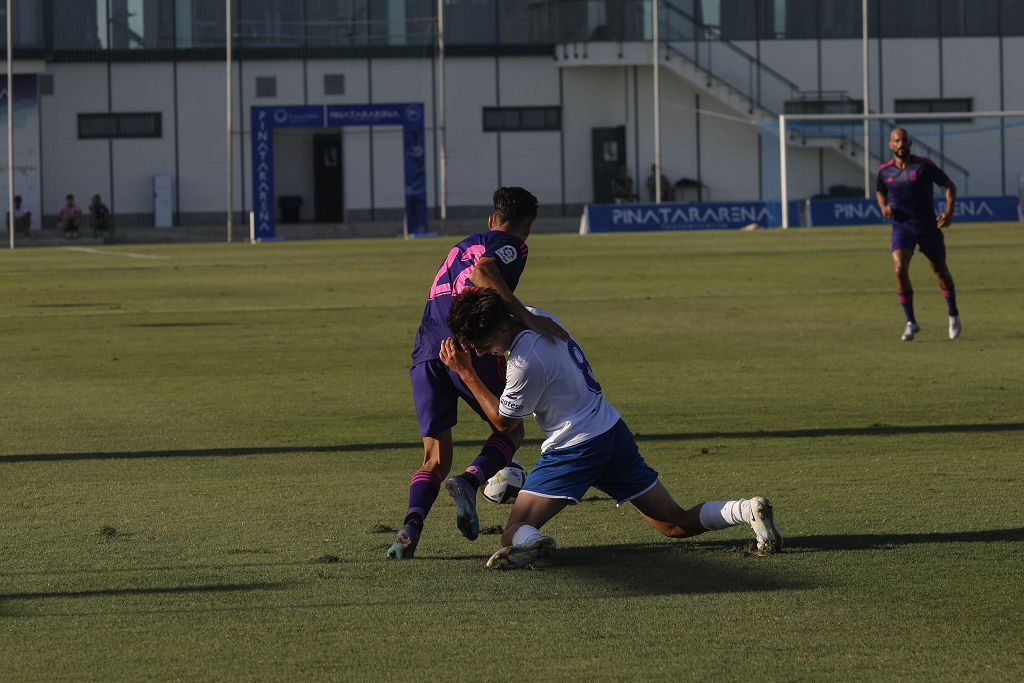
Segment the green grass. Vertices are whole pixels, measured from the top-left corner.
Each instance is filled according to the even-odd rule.
[[[1019,680],[1024,673],[1021,483],[1024,479],[1024,225],[959,225],[947,237],[964,323],[963,339],[947,341],[945,305],[923,257],[912,263],[922,333],[912,344],[898,341],[902,329],[884,228],[534,237],[520,298],[557,314],[584,346],[608,397],[638,435],[641,449],[682,504],[762,493],[772,498],[788,542],[788,552],[767,559],[748,556],[749,530],[735,529],[680,542],[661,538],[634,511],[598,498],[566,510],[547,527],[560,551],[535,572],[489,573],[482,566],[497,537],[467,542],[457,533],[447,495],[434,507],[415,562],[386,562],[383,555],[404,512],[408,479],[421,458],[407,375],[408,356],[429,282],[452,239],[106,248],[102,254],[31,248],[0,255],[0,679],[592,679]],[[467,465],[486,431],[466,409],[457,430],[456,466]],[[509,507],[480,503],[483,526],[503,523]],[[535,463],[540,434],[531,422],[521,459]]]

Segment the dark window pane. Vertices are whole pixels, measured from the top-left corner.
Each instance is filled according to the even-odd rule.
[[[118,128],[117,118],[113,115],[101,114],[80,114],[78,118],[79,134],[79,138],[109,138],[116,137]]]
[[[78,114],[79,138],[84,139],[107,138],[138,138],[161,137],[162,133],[162,115],[157,112],[152,113],[110,114]]]
[[[819,0],[777,0],[777,2],[784,2],[784,19],[783,23],[784,37],[788,39],[812,39],[817,37],[818,33],[817,27],[819,7]]]
[[[485,132],[503,131],[532,131],[555,130],[560,129],[561,117],[560,107],[484,107],[483,112],[483,123]]]
[[[861,37],[862,31],[861,4],[860,0],[820,0],[820,17],[822,37],[832,39]],[[868,25],[875,25],[872,21]]]
[[[445,40],[447,44],[456,45],[493,45],[497,40],[497,0],[463,0],[456,3],[445,3]]]
[[[306,0],[306,15],[308,25],[306,31],[308,45],[327,47],[365,45],[368,38],[369,15],[367,9],[367,0]]]
[[[934,37],[939,35],[939,0],[901,0],[897,2],[883,2],[881,8],[882,36],[888,38],[927,37]]]
[[[740,40],[755,39],[757,35],[757,20],[758,12],[756,0],[722,0],[720,23],[722,37],[728,40]]]
[[[545,127],[545,110],[538,108],[529,108],[521,110],[520,124],[522,129],[527,130],[543,130]]]
[[[1010,35],[1017,36],[1024,35],[1024,1],[1020,0],[1002,0],[1001,7],[1001,16],[1000,21],[1003,31],[1003,35]]]
[[[963,0],[965,7],[965,35],[974,36],[995,36],[999,34],[999,0]]]

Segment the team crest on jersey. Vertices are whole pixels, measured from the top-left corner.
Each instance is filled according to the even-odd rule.
[[[495,253],[504,264],[510,264],[518,258],[518,251],[514,246],[506,245],[497,249]]]

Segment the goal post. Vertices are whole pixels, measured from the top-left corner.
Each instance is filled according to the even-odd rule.
[[[795,148],[834,149],[850,161],[859,160],[866,178],[875,178],[874,168],[888,156],[887,136],[890,129],[901,126],[908,128],[917,155],[930,157],[951,176],[963,195],[971,183],[983,194],[1005,194],[1008,187],[1016,191],[1018,183],[1008,179],[1024,177],[1024,156],[1008,152],[1024,147],[1024,110],[995,111],[887,113],[785,114],[778,117],[778,165],[782,228],[792,226],[789,201],[794,198],[790,178],[791,156]],[[863,193],[869,198],[875,196],[870,183]],[[993,154],[997,154],[998,168],[992,168]],[[867,148],[859,139],[862,131],[864,140],[871,140]]]

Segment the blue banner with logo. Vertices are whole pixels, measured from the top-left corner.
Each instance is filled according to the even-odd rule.
[[[406,225],[409,236],[423,236],[428,234],[424,132],[424,110],[422,102],[372,105],[302,105],[255,107],[251,109],[252,172],[254,211],[254,237],[258,240],[267,240],[276,238],[276,225],[274,195],[274,165],[273,130],[279,127],[304,127],[308,128],[339,127],[358,125],[394,125],[403,127],[403,158]]]
[[[585,208],[581,232],[660,231],[737,229],[753,225],[764,227],[776,227],[781,225],[781,202],[703,202],[697,203],[626,204],[589,204]],[[800,224],[800,202],[789,202],[790,224],[795,226]]]
[[[810,200],[809,226],[844,226],[878,224],[888,224],[890,220],[883,218],[875,200],[871,199],[843,199],[835,200]],[[958,197],[954,209],[954,220],[961,222],[982,222],[1021,221],[1018,198],[1014,196],[984,196],[980,197]],[[935,198],[935,212],[942,212],[945,208],[945,197]]]

